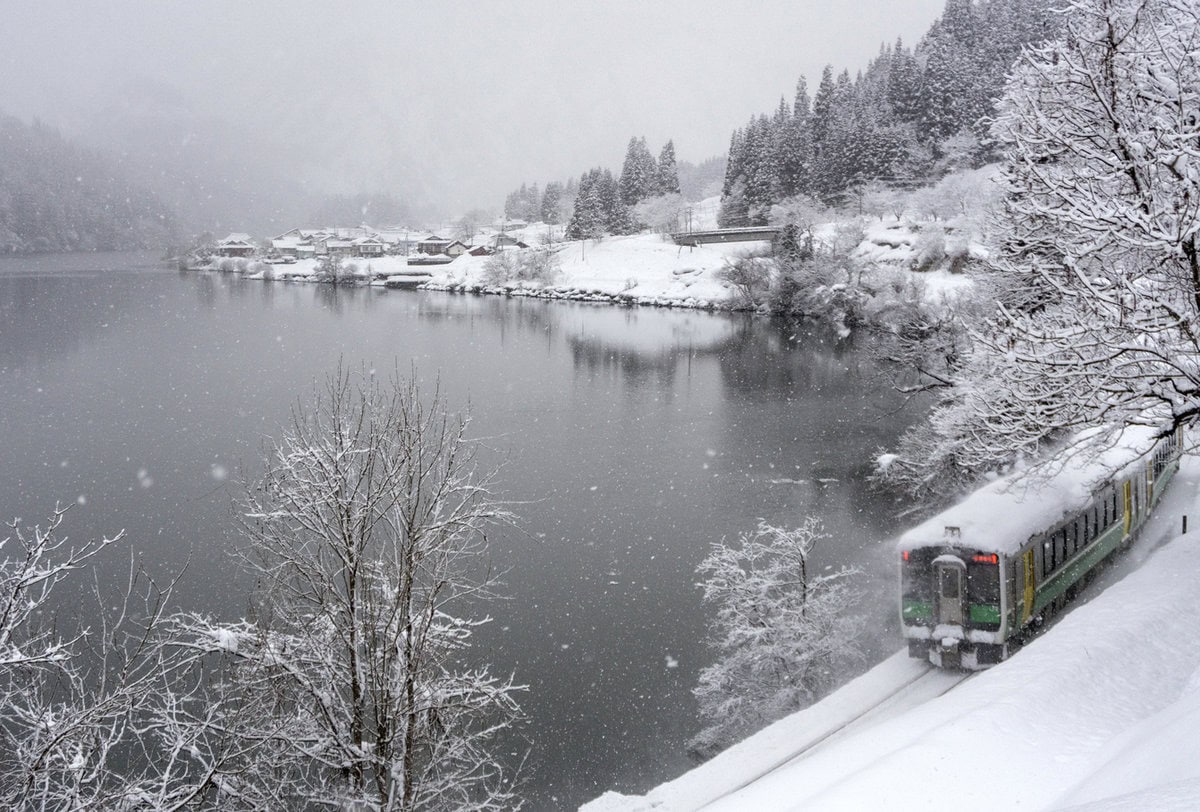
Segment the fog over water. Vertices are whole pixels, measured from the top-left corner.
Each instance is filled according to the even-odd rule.
[[[387,192],[447,216],[475,206],[499,207],[506,193],[524,181],[561,180],[599,164],[619,169],[629,137],[643,135],[656,146],[673,137],[679,159],[697,162],[726,151],[732,130],[789,98],[801,73],[814,89],[826,62],[854,72],[899,36],[912,45],[941,11],[943,0],[862,0],[853,4],[804,0],[722,3],[676,0],[563,3],[556,0],[520,0],[511,3],[451,2],[202,2],[7,0],[1,5],[4,49],[0,56],[0,111],[60,126],[67,136],[122,152],[131,165],[150,158],[177,171],[199,173],[221,206],[206,215],[229,227],[277,210],[282,219],[299,216],[288,208],[308,192]],[[239,189],[239,196],[223,196],[229,185]]]

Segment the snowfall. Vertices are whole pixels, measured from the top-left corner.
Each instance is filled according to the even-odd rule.
[[[1184,533],[1185,516],[1200,516],[1200,459],[1186,457],[1181,471],[1133,548],[1115,561],[1074,608],[1008,661],[972,676],[931,670],[902,650],[820,702],[778,722],[678,778],[636,798],[608,792],[582,808],[587,812],[709,810],[917,810],[955,808],[971,810],[1200,810],[1200,640],[1195,612],[1200,605],[1200,530]]]

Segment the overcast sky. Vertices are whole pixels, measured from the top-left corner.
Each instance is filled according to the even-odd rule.
[[[505,192],[524,180],[564,179],[597,164],[619,169],[630,135],[645,135],[653,152],[672,137],[680,160],[698,161],[725,151],[731,131],[756,113],[771,110],[804,73],[813,89],[826,62],[856,71],[898,35],[912,45],[940,13],[944,0],[756,0],[752,2],[693,0],[481,0],[358,2],[220,0],[64,2],[57,0],[0,0],[0,109],[27,120],[36,116],[85,141],[100,112],[125,100],[162,105],[206,119],[227,118],[235,132],[253,132],[275,161],[284,160],[309,182],[345,191],[407,192],[400,185],[427,181],[426,193],[448,207],[498,206]]]

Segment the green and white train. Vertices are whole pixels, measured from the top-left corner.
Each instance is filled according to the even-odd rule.
[[[1092,460],[1072,459],[1044,477],[1011,475],[981,488],[963,501],[902,535],[897,547],[900,555],[900,618],[911,656],[948,668],[981,669],[1006,659],[1048,618],[1061,611],[1113,553],[1134,540],[1180,465],[1181,429],[1168,434],[1138,425],[1122,430],[1118,442]]]

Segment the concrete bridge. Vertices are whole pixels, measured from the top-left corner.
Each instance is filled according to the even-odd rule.
[[[774,239],[782,229],[780,227],[770,226],[754,226],[748,227],[731,228],[702,231],[692,231],[671,233],[672,238],[677,245],[684,246],[696,246],[701,244],[752,241],[769,241]]]

